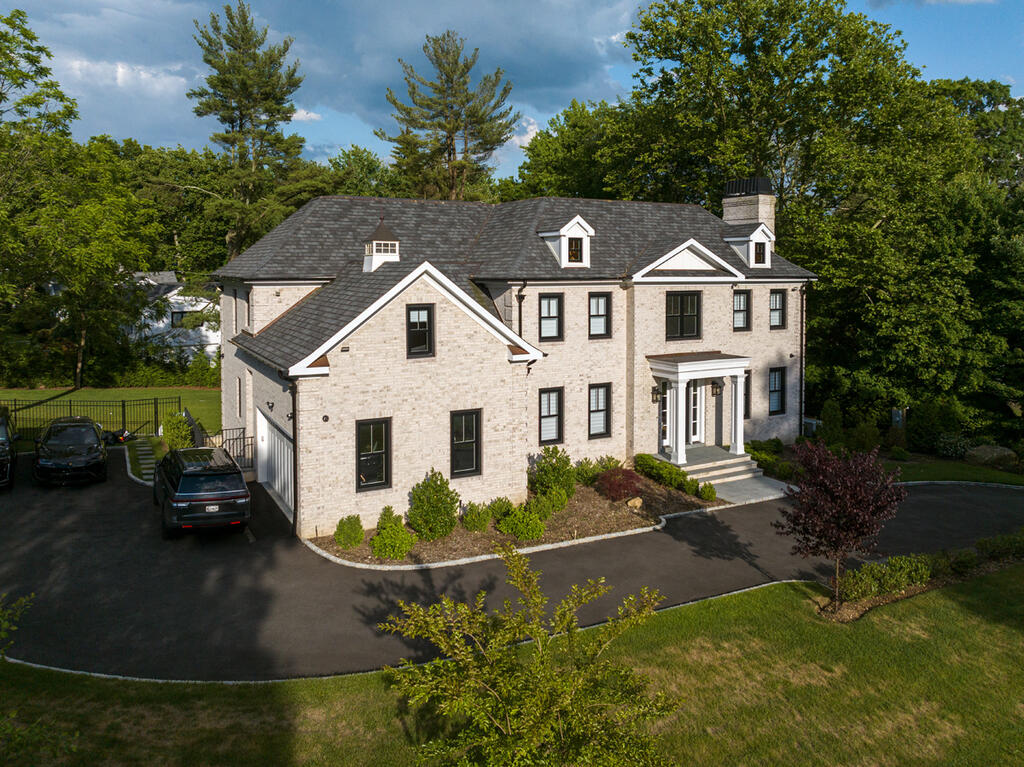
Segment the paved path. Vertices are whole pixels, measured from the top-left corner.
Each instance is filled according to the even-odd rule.
[[[186,536],[170,543],[162,540],[148,489],[127,481],[123,460],[111,460],[109,482],[82,488],[38,488],[28,478],[29,461],[21,462],[14,492],[0,493],[0,592],[37,594],[15,635],[10,657],[70,669],[164,679],[243,680],[323,675],[374,669],[403,657],[426,658],[424,647],[379,634],[375,625],[394,611],[397,599],[431,601],[443,592],[460,599],[484,589],[506,597],[502,565],[494,561],[435,571],[386,573],[345,568],[318,557],[291,537],[263,494],[252,527],[256,540],[230,532]],[[600,621],[624,595],[644,585],[658,586],[671,605],[780,579],[828,577],[827,564],[790,556],[790,544],[771,529],[780,501],[673,519],[661,531],[532,555],[547,593],[558,598],[574,582],[604,575],[616,590],[582,614],[585,622]],[[881,553],[934,550],[968,544],[976,538],[1024,526],[1024,490],[928,486],[911,488],[909,499],[881,536]]]

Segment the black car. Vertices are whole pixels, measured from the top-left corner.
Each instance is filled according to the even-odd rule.
[[[33,475],[37,481],[60,484],[67,484],[72,482],[105,481],[107,477],[107,452],[99,425],[87,417],[74,416],[58,418],[50,422],[36,443],[33,465]]]
[[[17,452],[15,444],[19,438],[14,425],[13,418],[6,408],[0,408],[0,487],[8,487],[13,484],[14,472],[17,460]]]
[[[168,538],[183,530],[213,527],[235,526],[242,531],[251,519],[251,498],[241,470],[228,452],[221,447],[209,448],[187,448],[168,452],[155,468],[153,484],[153,503],[160,507],[162,534]]]

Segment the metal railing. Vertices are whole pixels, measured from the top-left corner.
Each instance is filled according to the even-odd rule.
[[[212,434],[185,409],[183,414],[192,430],[193,444],[198,447],[223,447],[243,470],[252,470],[254,466],[254,437],[246,435],[246,428],[223,429]]]
[[[0,399],[0,408],[6,407],[10,410],[15,424],[22,438],[30,440],[40,436],[45,427],[55,418],[73,416],[84,416],[96,421],[104,430],[115,431],[120,429],[147,434],[155,434],[164,416],[169,413],[181,411],[181,396],[127,400],[126,399],[105,401],[78,400],[71,397],[63,397],[41,400]]]

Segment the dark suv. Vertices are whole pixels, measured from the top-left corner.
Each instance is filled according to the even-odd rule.
[[[14,474],[17,458],[16,442],[19,436],[16,432],[12,416],[6,408],[0,408],[0,487],[8,487],[13,485]]]
[[[153,490],[153,502],[161,509],[161,526],[164,537],[169,538],[183,530],[211,527],[234,526],[242,530],[251,519],[251,499],[241,470],[224,448],[190,448],[170,451],[158,464],[154,473]]]
[[[61,484],[83,481],[105,481],[107,477],[107,452],[99,425],[87,417],[74,416],[55,419],[47,426],[42,435],[36,442],[33,466],[33,475],[37,481]]]

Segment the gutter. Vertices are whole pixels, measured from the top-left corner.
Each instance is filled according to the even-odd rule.
[[[800,353],[799,376],[799,407],[798,436],[803,436],[803,428],[805,405],[805,369],[806,347],[806,332],[805,325],[807,281],[801,285],[799,292],[801,305],[800,308]]]
[[[297,381],[289,379],[289,390],[292,401],[292,428],[293,450],[293,480],[292,523],[291,532],[293,537],[297,536],[300,494],[299,476],[298,421],[298,400]]]
[[[527,281],[523,280],[516,295],[518,306],[518,323],[517,334],[521,339],[523,336],[523,305],[525,298],[524,292],[527,286]]]

